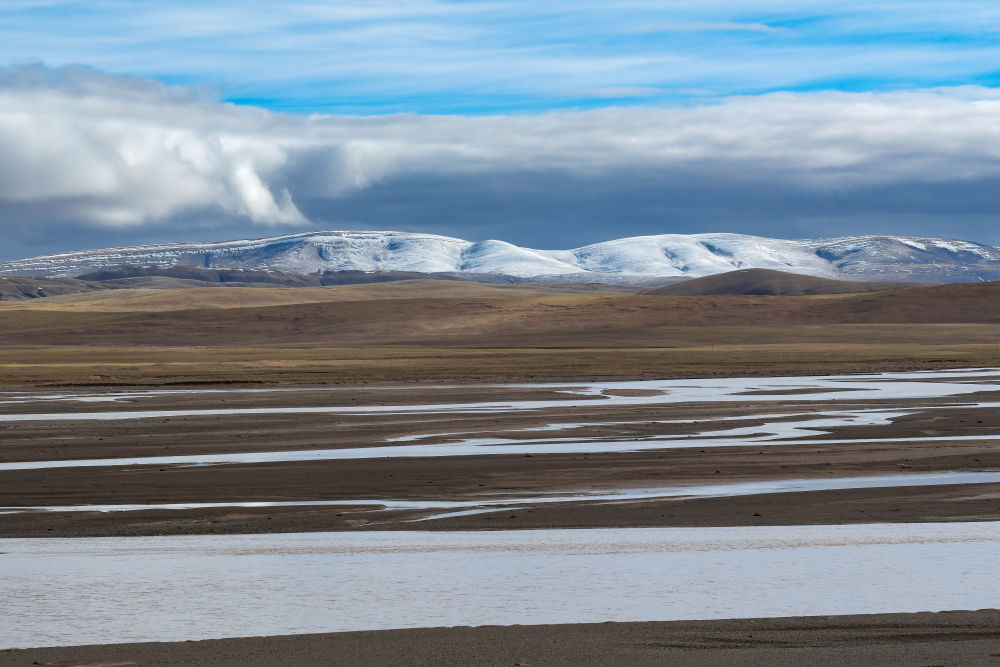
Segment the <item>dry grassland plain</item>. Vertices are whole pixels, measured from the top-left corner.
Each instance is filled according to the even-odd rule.
[[[111,290],[0,304],[0,380],[5,384],[144,384],[258,383],[301,384],[519,380],[569,378],[640,378],[727,375],[795,374],[1000,365],[1000,286],[992,284],[937,286],[892,291],[811,296],[673,296],[623,293],[623,288],[550,285],[499,286],[445,281],[405,282],[311,288],[205,288],[162,290]]]

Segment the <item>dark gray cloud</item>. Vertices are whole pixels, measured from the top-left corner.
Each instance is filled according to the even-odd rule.
[[[621,108],[515,116],[294,116],[216,102],[185,90],[84,69],[50,70],[38,67],[0,72],[0,224],[5,240],[0,259],[59,250],[171,240],[203,240],[257,236],[320,228],[420,230],[472,239],[497,238],[535,247],[567,247],[628,235],[676,232],[730,231],[782,237],[808,237],[868,233],[924,234],[1000,243],[994,219],[1000,175],[1000,95],[991,88],[966,88],[904,93],[789,93],[732,99],[696,108]]]
[[[995,212],[1000,209],[1000,187],[995,179],[931,184],[895,184],[821,193],[790,186],[772,175],[755,180],[714,179],[711,174],[685,174],[666,170],[625,170],[603,177],[582,177],[564,173],[494,174],[490,177],[404,178],[380,184],[340,199],[308,199],[299,202],[301,210],[311,218],[361,229],[398,229],[437,233],[475,239],[499,238],[530,247],[567,248],[624,236],[667,233],[734,232],[786,238],[805,238],[861,234],[890,234],[956,237],[1000,245],[1000,231]]]

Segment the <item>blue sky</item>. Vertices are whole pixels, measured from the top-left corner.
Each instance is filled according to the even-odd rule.
[[[832,2],[764,0],[760,2],[578,2],[400,0],[395,2],[240,1],[236,2],[86,0],[7,0],[0,11],[0,63],[85,64],[107,72],[153,78],[168,83],[207,87],[227,99],[281,111],[376,114],[395,112],[483,114],[631,105],[700,103],[707,99],[780,90],[888,90],[969,84],[996,85],[1000,73],[1000,6],[992,2]]]
[[[727,231],[791,238],[869,234],[928,235],[1000,243],[1000,4],[994,2],[718,1],[535,2],[502,0],[246,1],[4,0],[0,10],[0,259],[78,248],[162,241],[225,239],[316,229],[402,229],[478,239],[497,238],[533,247],[564,248],[628,235]]]

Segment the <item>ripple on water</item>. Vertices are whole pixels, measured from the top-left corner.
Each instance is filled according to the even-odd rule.
[[[1000,544],[1000,522],[877,525],[445,532],[325,533],[134,538],[0,539],[0,614],[0,647],[169,640],[429,626],[627,621],[902,612],[993,607],[1000,594],[994,559]]]

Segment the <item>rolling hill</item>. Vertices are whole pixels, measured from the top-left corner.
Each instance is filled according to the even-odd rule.
[[[759,295],[782,296],[833,294],[890,290],[924,286],[919,283],[895,283],[891,282],[838,280],[765,269],[746,269],[678,282],[644,291],[643,294],[688,296],[705,295]]]
[[[0,301],[21,301],[68,294],[80,294],[108,288],[99,282],[76,279],[61,278],[49,279],[36,277],[16,276],[0,276]]]

